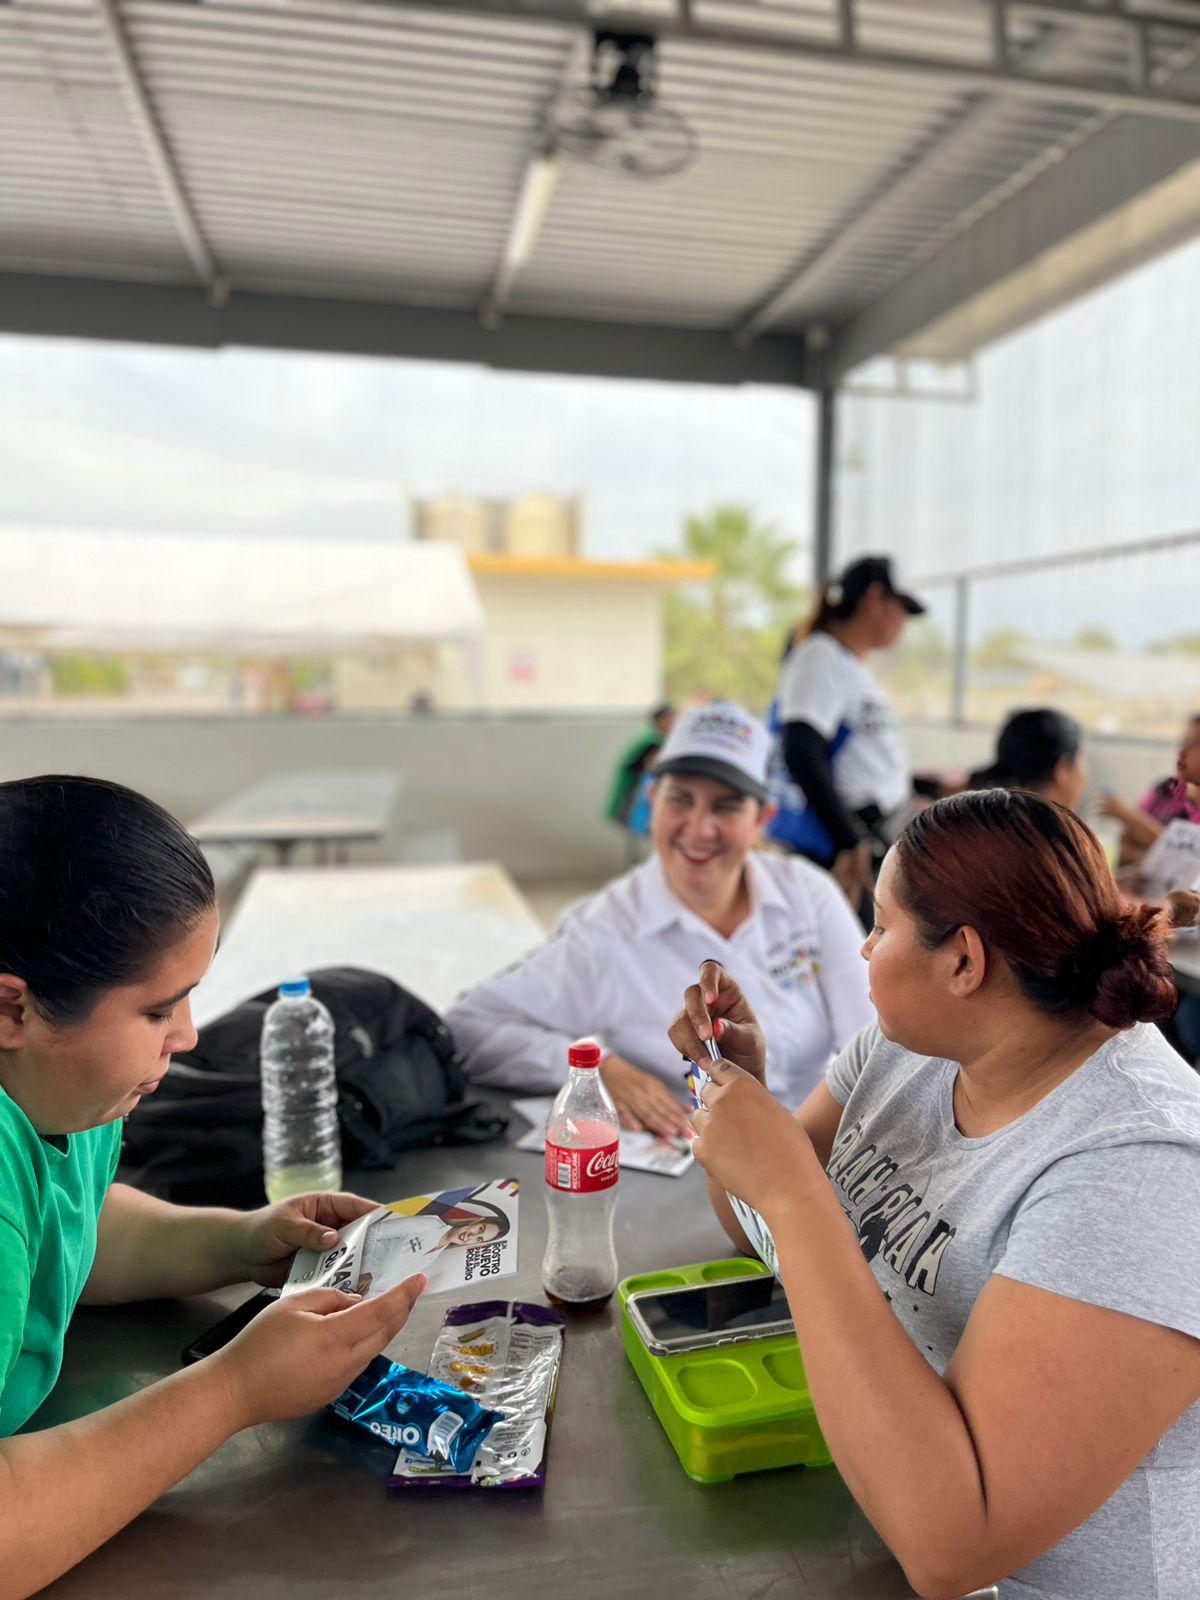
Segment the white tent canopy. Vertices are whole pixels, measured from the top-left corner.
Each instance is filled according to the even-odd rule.
[[[450,544],[397,541],[196,535],[173,532],[124,533],[0,526],[0,644],[43,650],[76,649],[269,655],[386,653],[407,644],[474,643],[483,629],[482,607],[462,550]]]

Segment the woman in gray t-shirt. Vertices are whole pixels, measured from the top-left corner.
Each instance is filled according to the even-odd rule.
[[[886,859],[878,885],[876,922],[864,948],[878,1020],[849,1045],[793,1118],[769,1095],[761,1033],[734,979],[710,962],[670,1030],[675,1044],[694,1060],[714,1030],[725,1058],[696,1116],[697,1150],[724,1226],[741,1243],[725,1190],[755,1206],[772,1230],[820,1422],[842,1475],[922,1596],[952,1596],[998,1580],[1005,1600],[1190,1600],[1200,1592],[1200,1082],[1151,1025],[1174,1008],[1162,915],[1123,908],[1099,843],[1069,810],[1024,793],[994,790],[944,799],[912,821]]]

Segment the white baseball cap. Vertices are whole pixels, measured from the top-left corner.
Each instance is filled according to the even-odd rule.
[[[718,701],[681,714],[664,743],[653,769],[655,774],[686,773],[713,778],[762,802],[767,798],[767,774],[770,740],[766,727],[737,704]]]

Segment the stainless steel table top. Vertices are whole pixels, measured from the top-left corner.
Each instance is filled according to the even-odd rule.
[[[402,782],[397,772],[366,770],[278,774],[249,787],[190,822],[189,831],[200,842],[289,844],[305,841],[332,841],[377,840],[383,837]]]
[[[421,1594],[435,1600],[609,1600],[626,1594],[675,1600],[899,1600],[912,1592],[832,1469],[775,1471],[702,1487],[688,1480],[622,1352],[614,1304],[570,1323],[549,1448],[549,1479],[544,1492],[388,1495],[383,1487],[392,1452],[318,1417],[250,1430],[235,1438],[84,1563],[44,1592],[55,1600],[181,1600],[202,1594],[240,1600],[373,1600]],[[38,1421],[48,1425],[91,1410],[176,1369],[182,1347],[247,1293],[239,1289],[201,1300],[79,1312],[68,1338],[62,1378]],[[681,1180],[627,1172],[621,1178],[616,1239],[622,1275],[728,1255],[730,1248],[708,1209],[702,1172],[695,1168]],[[421,1151],[402,1157],[395,1171],[361,1177],[358,1188],[383,1200],[511,1173],[523,1180],[519,1274],[492,1287],[491,1294],[540,1299],[540,1267],[546,1236],[541,1157],[498,1146]],[[424,1300],[390,1351],[398,1359],[423,1368],[443,1313],[456,1297],[444,1294]],[[514,1113],[510,1136],[527,1126]]]
[[[262,869],[256,872],[237,906],[212,965],[192,996],[192,1014],[199,1027],[287,976],[325,966],[356,965],[389,975],[443,1013],[460,991],[514,961],[544,938],[542,927],[504,869],[490,862],[443,866],[363,866],[346,869]]]

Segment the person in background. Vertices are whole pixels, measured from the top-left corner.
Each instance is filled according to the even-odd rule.
[[[556,1091],[566,1078],[568,1045],[577,1036],[594,1035],[606,1053],[601,1072],[625,1126],[668,1136],[687,1133],[682,1061],[661,1033],[662,996],[693,979],[702,961],[716,954],[738,964],[768,1035],[772,1086],[787,1104],[797,1105],[819,1079],[831,1055],[873,1015],[863,965],[856,957],[861,933],[843,894],[827,874],[804,860],[755,850],[769,809],[765,806],[768,736],[763,725],[736,705],[714,704],[686,713],[677,721],[658,758],[652,806],[652,857],[564,914],[553,937],[526,958],[458,998],[446,1020],[472,1080],[531,1093]]]
[[[675,720],[676,713],[670,703],[662,703],[650,713],[648,723],[623,750],[619,756],[605,809],[605,817],[623,828],[627,827],[643,776],[649,772],[657,755]]]
[[[1175,1006],[1160,910],[1124,907],[1098,841],[1070,810],[1020,790],[990,789],[939,800],[908,824],[885,860],[877,883],[875,924],[864,948],[879,1018],[850,1044],[794,1117],[762,1085],[763,1037],[734,971],[706,965],[670,1029],[671,1042],[713,1076],[694,1119],[696,1159],[708,1172],[714,1206],[732,1239],[745,1246],[726,1193],[757,1209],[772,1233],[819,1423],[842,1477],[922,1597],[950,1597],[998,1582],[1003,1600],[1192,1600],[1200,1552],[1200,1081],[1152,1026]],[[716,1018],[724,1062],[706,1059]],[[1176,896],[1182,915],[1195,918],[1196,896]]]
[[[1078,812],[1088,781],[1088,771],[1082,751],[1083,735],[1079,723],[1068,715],[1048,707],[1017,711],[1008,717],[998,736],[995,760],[990,766],[970,774],[967,789],[1021,788]]]
[[[40,1590],[120,1529],[233,1435],[256,1423],[298,1416],[333,1400],[402,1327],[426,1280],[419,1274],[370,1302],[327,1289],[294,1294],[264,1311],[223,1350],[90,1416],[37,1431],[37,1410],[59,1377],[66,1328],[78,1303],[106,1305],[198,1294],[241,1282],[282,1285],[296,1249],[328,1250],[343,1225],[375,1208],[375,1202],[344,1194],[313,1194],[250,1212],[173,1206],[113,1181],[121,1142],[121,1120],[168,1072],[171,1055],[196,1044],[187,997],[211,962],[217,936],[214,885],[205,857],[181,825],[153,802],[118,785],[83,777],[51,776],[0,783],[0,1283],[0,1466],[0,1567],[5,1595],[20,1597]]]
[[[1200,713],[1186,722],[1179,746],[1175,775],[1161,780],[1143,795],[1135,808],[1108,792],[1100,798],[1099,807],[1104,814],[1115,819],[1122,825],[1121,858],[1123,864],[1134,865],[1139,862],[1170,822],[1178,818],[1200,826]]]
[[[911,796],[911,773],[889,700],[867,665],[869,654],[897,643],[909,618],[924,613],[926,607],[896,584],[889,558],[873,555],[856,561],[823,589],[819,604],[803,635],[785,656],[776,704],[783,767],[803,798],[803,811],[789,811],[787,831],[770,833],[782,844],[829,868],[856,908],[871,895],[876,851],[886,843],[886,824]]]

